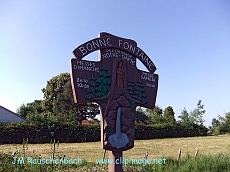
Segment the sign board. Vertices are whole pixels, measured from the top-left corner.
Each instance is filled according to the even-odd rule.
[[[134,133],[135,113],[136,106],[140,106],[154,109],[158,86],[158,75],[154,73],[156,69],[155,65],[145,53],[145,52],[138,47],[136,42],[130,39],[121,38],[104,32],[100,33],[99,37],[91,40],[77,47],[73,52],[76,58],[71,59],[71,80],[74,98],[75,103],[82,103],[95,102],[99,104],[101,111],[101,141],[103,149],[114,151],[122,151],[130,149],[134,146]],[[81,60],[87,55],[97,50],[99,50],[99,61],[93,61]],[[138,58],[149,71],[145,71],[139,70],[136,65],[136,61]]]

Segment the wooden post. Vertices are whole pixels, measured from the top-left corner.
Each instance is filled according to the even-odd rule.
[[[148,150],[144,155],[144,160],[147,160],[149,154]]]
[[[198,155],[199,149],[197,149],[195,153],[195,157],[199,156]]]
[[[179,149],[178,154],[177,161],[179,161],[181,154],[181,149]]]
[[[122,151],[108,151],[108,158],[109,162],[113,162],[114,163],[109,163],[108,166],[108,171],[111,172],[123,172],[122,167]]]

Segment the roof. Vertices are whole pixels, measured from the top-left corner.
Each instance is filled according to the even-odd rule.
[[[82,120],[82,125],[87,125],[92,124],[90,125],[97,123],[97,121],[95,120]]]
[[[11,111],[0,105],[0,123],[15,122],[26,122],[26,119]]]

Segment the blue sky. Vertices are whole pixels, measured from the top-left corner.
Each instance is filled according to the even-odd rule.
[[[135,40],[140,48],[151,58],[157,68],[155,73],[159,74],[159,87],[156,104],[163,108],[172,105],[176,117],[180,115],[181,110],[185,107],[189,112],[195,108],[199,99],[201,99],[206,111],[205,115],[206,125],[210,125],[212,119],[218,115],[224,116],[226,112],[230,112],[230,6],[230,1],[226,0],[165,0],[139,1],[135,0],[123,1],[90,0],[78,1],[74,0],[62,1],[53,0],[45,1],[32,1],[0,0],[0,74],[1,78],[0,87],[0,105],[14,111],[23,103],[28,103],[43,98],[41,90],[49,79],[63,72],[70,72],[69,60],[73,57],[72,51],[81,44],[98,36],[99,32],[107,32],[118,36]],[[97,61],[97,53],[92,53],[89,58]],[[144,70],[140,64],[139,68]]]

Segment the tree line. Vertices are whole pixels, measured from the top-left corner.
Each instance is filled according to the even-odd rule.
[[[204,109],[204,105],[202,105],[202,101],[200,100],[199,100],[195,109],[189,113],[187,111],[185,108],[182,111],[180,116],[178,116],[179,120],[177,122],[175,118],[175,113],[173,109],[173,107],[169,106],[167,107],[163,110],[161,107],[157,106],[153,109],[146,109],[140,108],[142,107],[137,108],[136,117],[136,122],[139,122],[147,124],[160,124],[164,123],[173,124],[177,123],[181,124],[185,126],[189,126],[193,124],[203,126],[205,121],[204,118],[205,111]]]
[[[52,121],[56,123],[63,123],[68,122],[81,124],[83,120],[93,120],[97,122],[96,116],[100,113],[99,106],[95,103],[89,103],[75,104],[73,99],[73,95],[71,86],[70,75],[69,73],[62,73],[54,77],[47,81],[46,87],[41,89],[43,96],[43,100],[35,100],[31,103],[23,104],[17,109],[17,113],[21,116],[27,119],[28,122],[36,124],[47,123],[47,121]],[[205,110],[201,100],[199,100],[195,109],[189,112],[184,108],[181,112],[180,116],[178,116],[179,120],[177,122],[175,118],[175,113],[173,107],[169,106],[164,109],[158,106],[152,109],[137,107],[135,113],[135,123],[148,125],[163,124],[189,126],[196,125],[200,126],[204,126],[204,118]],[[212,133],[219,134],[223,133],[230,132],[230,112],[228,112],[225,117],[218,116],[218,118],[213,118],[212,124],[209,128]]]
[[[219,115],[218,116],[217,118],[213,118],[212,121],[211,126],[209,126],[209,129],[210,133],[211,133],[215,135],[226,133],[230,133],[230,112],[225,113],[225,116],[223,117]]]

